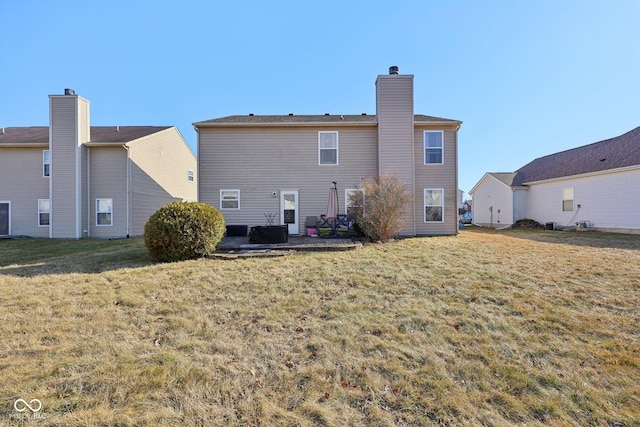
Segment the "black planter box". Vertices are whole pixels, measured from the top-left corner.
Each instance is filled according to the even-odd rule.
[[[288,241],[288,225],[283,225],[279,226],[258,226],[252,227],[249,236],[249,243],[254,244],[265,244],[284,243]]]

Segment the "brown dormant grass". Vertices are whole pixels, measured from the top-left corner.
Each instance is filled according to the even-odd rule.
[[[140,240],[100,242],[0,241],[0,425],[99,426],[225,425],[332,426],[469,425],[640,426],[640,237],[589,233],[465,230],[459,236],[408,239],[385,244],[372,244],[352,253],[303,253],[283,258],[204,260],[155,265],[148,257]],[[39,399],[43,406],[39,414],[19,413],[13,408],[16,399]]]

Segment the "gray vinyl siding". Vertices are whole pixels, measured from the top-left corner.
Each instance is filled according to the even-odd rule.
[[[128,233],[127,224],[127,213],[128,209],[127,196],[127,152],[124,147],[89,147],[90,181],[89,197],[90,219],[90,237],[97,238],[125,237]],[[96,226],[96,199],[112,199],[112,226]]]
[[[396,75],[394,76],[379,76],[376,83],[377,99],[376,113],[378,118],[378,149],[379,171],[380,175],[396,175],[405,182],[409,191],[414,192],[414,152],[413,143],[414,139],[413,90],[413,75]],[[405,235],[415,235],[414,221],[415,214],[409,208],[405,220],[407,225],[401,233]],[[410,208],[414,205],[412,200]]]
[[[170,128],[131,143],[130,147],[131,199],[131,235],[144,235],[144,226],[150,216],[162,206],[176,200],[197,201],[197,184],[198,180],[197,161],[194,155],[176,128]],[[194,180],[189,182],[187,174],[189,170],[194,171]]]
[[[244,129],[230,128],[200,129],[198,141],[199,200],[220,209],[220,189],[240,190],[240,210],[221,210],[228,224],[253,226],[266,224],[265,213],[276,213],[276,222],[280,223],[280,190],[299,190],[299,233],[305,233],[304,224],[306,216],[319,216],[326,213],[329,189],[332,181],[337,181],[340,212],[344,212],[345,200],[344,189],[361,187],[361,180],[377,176],[377,131],[375,126],[353,128],[336,126],[335,128],[298,127],[294,128],[275,128],[271,127]],[[318,131],[337,131],[339,140],[339,165],[318,165]]]
[[[53,96],[51,100],[50,138],[51,152],[51,206],[52,212],[51,216],[52,238],[74,238],[79,237],[77,231],[77,215],[80,202],[77,181],[79,175],[77,157],[78,146],[77,141],[77,97],[71,97]]]
[[[38,199],[49,199],[49,178],[43,177],[42,154],[46,147],[38,148],[0,148],[0,200],[11,202],[11,234],[16,235],[25,235],[35,237],[49,237],[49,227],[38,227]]]
[[[457,130],[438,127],[431,127],[421,126],[414,131],[415,185],[415,193],[416,201],[415,205],[416,229],[416,235],[445,235],[456,234],[458,229],[457,194]],[[444,221],[440,223],[424,222],[424,188],[444,189]],[[442,130],[444,137],[444,153],[443,164],[424,164],[424,130]]]

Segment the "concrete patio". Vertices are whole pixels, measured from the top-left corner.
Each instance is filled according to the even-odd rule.
[[[301,251],[343,251],[356,250],[362,246],[362,242],[347,238],[325,238],[305,236],[290,235],[287,242],[272,244],[249,244],[249,236],[243,237],[224,237],[214,257],[225,258],[235,258],[239,256],[247,257],[252,256],[280,256]]]

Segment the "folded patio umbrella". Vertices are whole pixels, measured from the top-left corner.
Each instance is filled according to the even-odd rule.
[[[338,195],[337,194],[336,184],[337,183],[333,182],[329,192],[329,196],[327,208],[327,212],[326,217],[329,219],[335,219],[337,216],[337,199]]]

